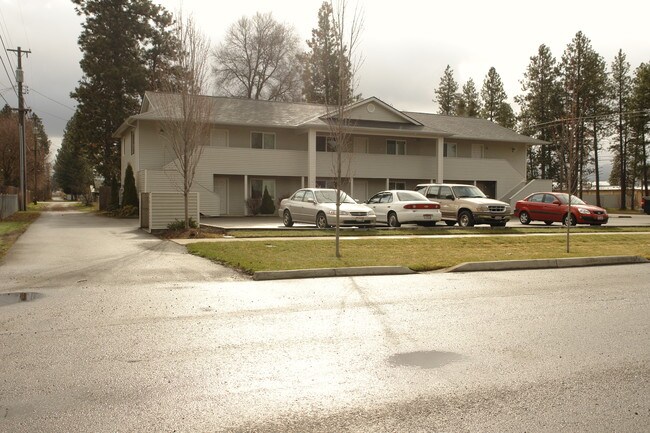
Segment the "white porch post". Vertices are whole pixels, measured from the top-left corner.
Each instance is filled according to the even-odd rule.
[[[248,203],[249,195],[248,179],[248,175],[244,175],[244,197],[245,203]],[[248,215],[248,208],[246,204],[245,207],[245,215]]]
[[[352,177],[349,178],[350,186],[350,195],[353,199],[354,197],[354,178]]]
[[[301,188],[305,188],[305,177],[303,176],[301,176]]]
[[[385,189],[388,190],[389,190],[390,184],[390,178],[386,178]]]
[[[444,138],[440,137],[437,140],[437,172],[436,183],[444,183]]]
[[[316,131],[311,128],[308,132],[308,187],[313,188],[316,186]]]

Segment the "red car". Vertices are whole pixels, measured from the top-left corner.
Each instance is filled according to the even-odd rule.
[[[565,193],[540,192],[532,194],[523,200],[516,202],[514,213],[519,219],[522,224],[526,225],[533,221],[544,221],[545,225],[550,225],[554,222],[560,222],[565,225],[569,214],[568,210],[569,196]],[[587,204],[576,196],[571,196],[571,225],[579,224],[600,225],[604,224],[608,222],[608,215],[605,209]]]

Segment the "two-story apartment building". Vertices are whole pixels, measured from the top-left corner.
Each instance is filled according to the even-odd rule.
[[[350,105],[345,112],[351,141],[350,152],[345,152],[343,172],[347,182],[341,188],[362,202],[378,191],[386,189],[412,189],[419,183],[438,181],[476,184],[489,196],[501,199],[507,198],[526,184],[526,156],[528,146],[544,143],[517,133],[487,120],[402,111],[396,109],[376,98],[372,97]],[[199,193],[200,212],[205,215],[246,215],[246,200],[252,197],[260,197],[265,187],[276,201],[303,187],[334,186],[334,147],[331,142],[331,112],[326,105],[263,101],[221,97],[200,96],[210,100],[212,121],[210,133],[205,139],[192,190]],[[140,113],[126,119],[114,135],[121,140],[122,180],[128,163],[133,167],[138,192],[180,192],[181,178],[175,167],[175,157],[164,137],[160,121],[162,99],[168,100],[176,95],[147,92],[144,97]]]

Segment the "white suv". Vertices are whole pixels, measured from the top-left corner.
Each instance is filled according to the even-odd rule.
[[[473,185],[455,184],[420,184],[414,189],[429,199],[440,203],[442,218],[449,227],[457,223],[463,227],[470,227],[476,224],[488,224],[492,226],[505,226],[512,216],[513,212],[511,206],[507,203],[488,198],[479,188]]]

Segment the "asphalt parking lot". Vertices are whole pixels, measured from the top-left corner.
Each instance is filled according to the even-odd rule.
[[[201,217],[201,224],[212,227],[226,229],[285,229],[279,216],[244,216],[242,217]],[[610,219],[606,226],[629,227],[650,227],[650,215],[640,214],[634,214],[630,215],[624,214],[610,214]],[[533,222],[526,226],[521,224],[518,219],[514,218],[507,223],[507,227],[517,227],[556,228],[560,226],[558,222],[551,226],[547,226],[542,222]],[[294,228],[315,228],[315,225],[295,223]],[[444,223],[438,223],[437,227],[444,230],[447,226]],[[489,227],[486,225],[480,225],[476,227]],[[405,224],[404,227],[411,226]]]

